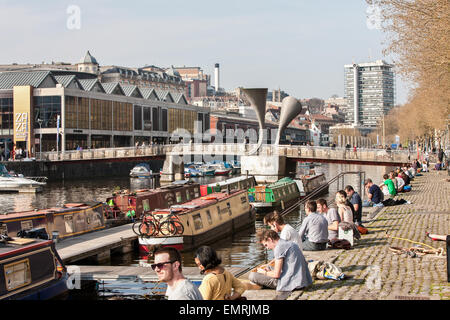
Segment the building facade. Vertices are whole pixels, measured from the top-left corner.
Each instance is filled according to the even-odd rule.
[[[79,75],[89,76],[78,71],[43,70],[37,71],[0,73],[0,141],[6,143],[7,149],[11,150],[13,144],[26,150],[32,157],[36,151],[73,150],[77,148],[97,148],[134,146],[136,142],[148,144],[152,142],[167,143],[173,131],[179,128],[185,129],[192,134],[200,130],[204,131],[209,128],[209,109],[188,104],[184,94],[179,92],[124,84],[117,82],[101,83],[97,77],[84,78]],[[200,127],[195,127],[195,121],[200,121]]]
[[[347,65],[344,66],[345,98],[347,101],[347,106],[343,108],[346,115],[346,123],[350,123],[356,126],[372,127],[373,128],[377,126],[377,122],[390,110],[395,106],[395,79],[394,66],[382,60],[377,60],[376,62]]]

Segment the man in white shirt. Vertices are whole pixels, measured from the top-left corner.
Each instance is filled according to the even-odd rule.
[[[283,218],[277,210],[267,214],[264,218],[264,224],[269,226],[273,230],[280,233],[280,238],[284,240],[291,241],[295,242],[299,247],[302,251],[302,241],[299,234],[297,230],[296,230],[290,225],[285,223]]]
[[[167,283],[167,288],[166,295],[169,300],[203,300],[202,296],[198,288],[182,274],[181,256],[178,250],[172,247],[165,247],[158,249],[155,253],[155,258],[154,263],[150,267],[157,273],[159,281]]]

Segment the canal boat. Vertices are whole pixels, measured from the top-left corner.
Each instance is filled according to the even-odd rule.
[[[322,195],[328,193],[329,187],[326,179],[325,174],[321,173],[322,174],[316,174],[313,170],[309,170],[311,174],[307,175],[300,175],[298,179],[295,179],[297,182],[301,196],[301,197],[305,197],[313,192],[317,192],[316,196]]]
[[[173,205],[169,208],[163,209],[158,209],[145,216],[142,222],[135,226],[135,232],[139,234],[139,247],[142,254],[148,254],[153,252],[157,248],[163,246],[171,246],[183,251],[189,251],[201,245],[208,244],[234,234],[236,232],[254,224],[256,215],[249,204],[246,189],[237,191],[213,193],[179,205]]]
[[[250,204],[259,212],[263,212],[272,211],[278,209],[284,210],[286,208],[290,206],[299,200],[301,195],[296,181],[288,177],[285,177],[272,184],[257,186],[249,189],[248,192]]]
[[[151,211],[157,208],[167,208],[173,205],[183,203],[195,198],[200,197],[200,185],[191,181],[185,180],[181,180],[155,189],[142,189],[131,192],[128,190],[119,191],[115,193],[111,197],[107,199],[107,206],[104,207],[105,211],[104,213],[107,220],[107,224],[117,225],[130,222],[130,219],[140,219],[143,213]]]
[[[50,240],[28,239],[2,237],[0,244],[0,300],[43,300],[56,299],[60,297],[64,297],[68,293],[66,269],[55,248],[54,242]]]
[[[221,192],[237,190],[247,190],[257,185],[256,180],[254,176],[239,176],[236,177],[217,182],[211,183],[207,185],[201,185],[200,190],[201,196],[206,196],[204,195],[210,194],[214,192]]]
[[[4,225],[7,235],[11,237],[19,236],[28,237],[39,237],[43,239],[48,239],[57,238],[61,239],[86,233],[106,228],[105,227],[105,220],[103,214],[103,203],[97,203],[90,204],[82,203],[68,203],[61,207],[55,207],[47,209],[8,213],[0,216],[0,222]]]
[[[152,175],[152,171],[147,163],[139,163],[131,169],[130,173],[130,177],[141,178],[146,178],[151,176]]]

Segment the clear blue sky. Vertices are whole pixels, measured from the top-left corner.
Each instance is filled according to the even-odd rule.
[[[207,73],[213,75],[214,63],[221,63],[221,86],[230,91],[238,86],[279,88],[298,98],[328,98],[333,94],[344,95],[344,64],[357,63],[380,59],[392,62],[391,57],[384,57],[382,53],[384,36],[381,31],[367,28],[367,5],[364,0],[335,1],[331,0],[239,0],[217,1],[206,0],[132,1],[84,1],[80,0],[42,1],[14,1],[0,0],[0,38],[2,42],[0,53],[0,64],[16,63],[35,63],[57,61],[77,63],[88,49],[101,65],[115,65],[135,67],[151,64],[163,67],[176,66],[199,66]],[[81,11],[80,29],[67,29],[67,21],[71,17],[66,11],[70,5],[77,5]],[[405,103],[408,93],[405,83],[397,77],[397,103]]]

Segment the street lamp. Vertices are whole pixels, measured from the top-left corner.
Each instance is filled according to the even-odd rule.
[[[40,160],[42,160],[42,135],[41,126],[43,122],[43,120],[39,118],[38,117],[37,121],[40,127],[40,138],[39,142],[40,148]]]

